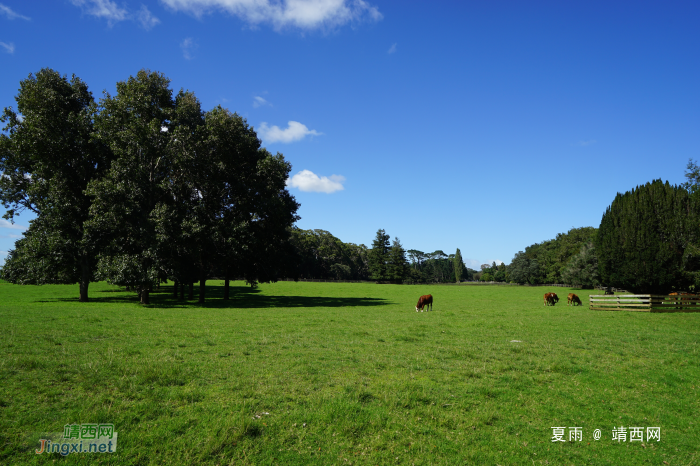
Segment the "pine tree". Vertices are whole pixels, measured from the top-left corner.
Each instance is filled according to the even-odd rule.
[[[390,245],[390,238],[383,229],[377,230],[377,232],[372,248],[369,252],[369,269],[371,279],[379,281],[388,280],[387,267],[388,256]]]
[[[400,283],[406,278],[408,270],[408,264],[406,258],[406,253],[399,240],[396,236],[388,255],[387,268],[387,275],[389,279],[395,282]]]

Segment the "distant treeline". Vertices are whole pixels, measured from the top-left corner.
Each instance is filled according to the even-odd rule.
[[[396,283],[454,283],[460,281],[488,281],[539,284],[544,283],[573,283],[593,286],[599,283],[597,275],[597,261],[593,260],[594,270],[582,270],[586,258],[595,257],[593,243],[598,229],[592,227],[574,228],[566,233],[558,234],[556,238],[529,246],[517,254],[511,264],[483,264],[479,272],[465,266],[459,249],[453,254],[448,254],[441,250],[427,253],[414,249],[405,250],[397,237],[390,245],[389,236],[382,228],[378,231],[371,249],[363,244],[345,243],[327,231],[318,229],[305,230],[294,227],[291,231],[291,241],[297,255],[295,270],[289,275],[304,279],[369,280]]]
[[[294,227],[291,231],[291,242],[297,254],[295,270],[290,271],[290,275],[303,279],[370,280],[392,283],[453,283],[460,280],[472,280],[476,271],[465,267],[459,251],[449,255],[440,250],[428,253],[412,249],[406,252],[397,237],[390,245],[390,238],[383,229],[379,230],[371,248],[363,244],[345,243],[327,231],[318,229],[305,230]]]

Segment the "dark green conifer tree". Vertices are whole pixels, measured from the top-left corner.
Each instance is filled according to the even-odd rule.
[[[665,293],[673,289],[686,289],[693,281],[693,275],[685,256],[688,245],[697,242],[698,230],[697,208],[685,189],[656,180],[622,194],[618,194],[603,216],[595,245],[597,253],[601,282],[608,286],[623,288],[636,293]]]
[[[378,230],[368,257],[370,276],[372,280],[388,280],[387,267],[388,255],[390,247],[390,238],[383,228]]]
[[[457,248],[454,259],[454,263],[455,277],[456,283],[460,283],[464,266],[460,250],[461,249]]]
[[[387,275],[389,279],[400,284],[406,277],[408,272],[408,264],[406,258],[406,251],[402,246],[398,238],[396,237],[393,242],[388,254],[387,269]]]

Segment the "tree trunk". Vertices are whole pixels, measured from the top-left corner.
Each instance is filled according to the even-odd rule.
[[[81,261],[81,276],[79,286],[79,291],[80,295],[79,298],[79,302],[88,302],[88,287],[90,282],[91,274],[89,263],[85,257]]]
[[[183,301],[185,300],[185,285],[184,283],[180,283],[180,300]]]
[[[224,294],[224,300],[229,300],[229,293],[230,285],[229,287],[230,278],[229,273],[227,268],[225,272]]]
[[[176,281],[174,281],[173,288],[173,296],[176,300],[177,299],[178,293],[178,282]]]
[[[141,289],[140,294],[140,303],[143,304],[150,304],[149,295],[149,287],[145,287]]]
[[[195,283],[191,282],[189,284],[189,294],[188,298],[189,300],[193,300],[194,298],[194,284]]]
[[[202,305],[205,301],[205,293],[206,277],[205,270],[203,265],[201,265],[200,268],[200,275],[199,296],[198,303]]]

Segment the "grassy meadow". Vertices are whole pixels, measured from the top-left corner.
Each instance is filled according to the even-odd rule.
[[[581,307],[566,307],[567,288],[484,286],[426,286],[279,282],[254,288],[235,282],[231,301],[224,302],[222,282],[209,281],[206,305],[174,300],[167,285],[152,294],[153,305],[139,306],[135,294],[104,283],[90,285],[90,303],[77,303],[78,286],[19,286],[0,282],[0,464],[226,465],[230,464],[395,465],[585,465],[700,465],[700,314],[661,314],[589,311],[587,290],[575,290],[585,304]],[[35,441],[41,432],[63,432],[64,424],[113,423],[119,435],[116,454],[34,454]],[[661,427],[660,441],[612,441],[613,427]],[[415,313],[414,307],[420,294],[434,294],[434,312]],[[544,292],[556,291],[561,300],[555,307],[543,307]],[[582,441],[569,442],[569,427],[582,427]],[[565,442],[552,442],[554,427],[565,426]],[[602,431],[601,440],[593,440],[594,428]]]

